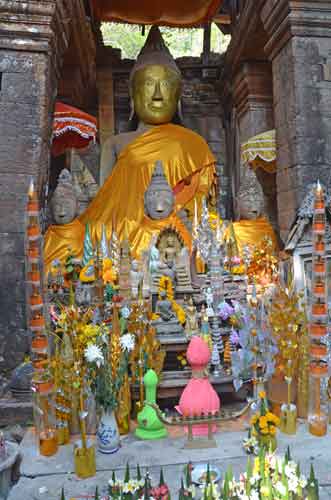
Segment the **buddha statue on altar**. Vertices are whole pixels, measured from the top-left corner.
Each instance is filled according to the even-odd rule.
[[[252,179],[252,175],[247,174],[242,178],[239,191],[236,198],[235,214],[237,219],[233,224],[233,230],[240,255],[245,246],[253,247],[260,244],[265,237],[269,237],[273,242],[275,250],[277,247],[277,237],[269,221],[265,216],[265,203],[262,188]],[[226,240],[229,236],[229,230],[225,235]]]
[[[173,308],[172,302],[167,297],[167,291],[161,291],[158,298],[155,311],[158,316],[158,319],[153,320],[152,324],[156,329],[158,335],[164,335],[183,334],[183,328],[179,321],[175,312]]]
[[[191,235],[179,215],[184,209],[193,214],[194,199],[200,204],[203,197],[207,197],[214,192],[215,182],[215,159],[206,142],[200,135],[184,127],[170,123],[177,111],[181,90],[181,74],[157,27],[152,27],[145,44],[139,55],[130,75],[130,91],[132,112],[138,119],[139,124],[136,131],[113,136],[104,143],[101,154],[100,175],[101,188],[89,206],[74,222],[70,230],[73,240],[77,241],[84,232],[85,223],[90,223],[93,242],[100,240],[103,224],[110,231],[115,230],[120,239],[129,238],[132,258],[140,258],[149,247],[153,234],[159,235],[165,228],[173,227],[184,241],[186,247],[191,251]],[[168,193],[172,192],[172,200],[159,187],[159,191],[167,202],[167,209],[160,213],[156,203],[154,213],[146,208],[148,195],[147,191],[156,167],[160,172],[160,163],[169,188]],[[46,266],[50,264],[50,255],[64,261],[66,254],[58,225],[57,230],[58,240],[50,245],[46,234],[45,254]],[[83,248],[83,235],[77,254],[81,257]],[[64,235],[68,233],[64,224],[63,229]]]

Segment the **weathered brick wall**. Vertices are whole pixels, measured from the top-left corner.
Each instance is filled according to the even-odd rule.
[[[0,70],[1,78],[0,101],[0,183],[1,187],[0,204],[0,275],[1,279],[0,296],[0,372],[12,370],[23,358],[29,347],[29,342],[25,328],[24,246],[24,211],[30,177],[34,176],[39,186],[46,184],[50,135],[51,98],[53,93],[49,85],[49,55],[35,52],[20,52],[13,50],[0,50]]]
[[[282,233],[286,234],[294,219],[295,212],[306,192],[307,185],[318,178],[325,183],[330,184],[331,152],[331,82],[324,80],[323,66],[330,56],[330,39],[298,38],[296,37],[278,54],[273,63],[275,106],[275,120],[277,132],[278,150],[278,163],[277,182],[280,228]]]
[[[222,215],[225,216],[228,204],[229,186],[229,178],[226,168],[226,151],[224,131],[222,121],[222,111],[219,97],[215,88],[215,82],[218,76],[219,66],[208,67],[202,65],[200,59],[182,58],[176,62],[182,71],[183,79],[182,103],[183,125],[197,132],[206,139],[217,160],[217,170],[219,181],[219,209]],[[123,65],[113,68],[114,89],[115,133],[125,132],[127,129],[130,112],[129,85],[128,81],[131,65],[129,61],[123,61]]]
[[[297,3],[286,0],[266,0],[261,15],[265,27],[270,37],[265,49],[272,63],[273,77],[274,112],[278,149],[277,183],[279,220],[281,235],[285,239],[296,215],[296,211],[306,192],[307,184],[318,179],[326,183],[330,184],[331,151],[331,123],[330,119],[331,91],[331,80],[329,71],[331,32],[331,3],[319,0],[305,0]]]

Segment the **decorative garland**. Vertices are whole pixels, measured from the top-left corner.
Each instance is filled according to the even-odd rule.
[[[185,324],[186,319],[186,315],[184,310],[174,299],[174,293],[172,281],[168,276],[162,276],[159,281],[159,285],[158,294],[160,299],[161,292],[165,291],[167,295],[167,299],[171,302],[172,306],[173,309],[177,316],[178,320],[181,324]]]

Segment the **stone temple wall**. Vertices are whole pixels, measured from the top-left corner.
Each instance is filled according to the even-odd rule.
[[[1,187],[0,204],[0,373],[10,371],[24,358],[24,354],[29,352],[29,340],[25,328],[25,286],[24,263],[24,213],[30,176],[37,180],[38,187],[46,185],[50,134],[51,103],[47,90],[47,76],[49,72],[49,57],[45,54],[0,49],[0,181]]]
[[[184,58],[176,60],[183,74],[183,86],[181,103],[183,120],[182,124],[203,136],[208,143],[216,158],[219,190],[219,210],[222,216],[226,216],[228,201],[229,179],[226,169],[226,155],[225,138],[222,120],[222,111],[219,97],[214,85],[217,79],[220,68],[220,60],[207,66],[202,64],[200,58]],[[127,130],[130,112],[129,83],[129,74],[132,64],[127,61],[123,61],[123,65],[115,67],[113,72],[114,90],[114,97],[115,133],[123,132]]]

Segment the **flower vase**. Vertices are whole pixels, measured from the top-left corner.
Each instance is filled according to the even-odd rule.
[[[264,447],[267,452],[272,451],[270,452],[274,452],[277,448],[277,440],[275,435],[271,435],[269,434],[265,435],[261,434],[257,434],[257,438],[259,445],[260,448]]]
[[[74,458],[75,472],[78,477],[83,479],[95,476],[96,472],[96,467],[95,448],[92,443],[88,442],[86,448],[83,448],[81,440],[74,445]]]
[[[115,415],[113,410],[103,410],[103,412],[99,424],[97,432],[97,440],[98,450],[102,453],[109,454],[114,453],[119,450],[120,446],[120,436],[116,419]]]
[[[280,429],[284,434],[292,435],[296,434],[297,426],[297,410],[296,405],[292,404],[284,404],[281,406],[280,423]]]

